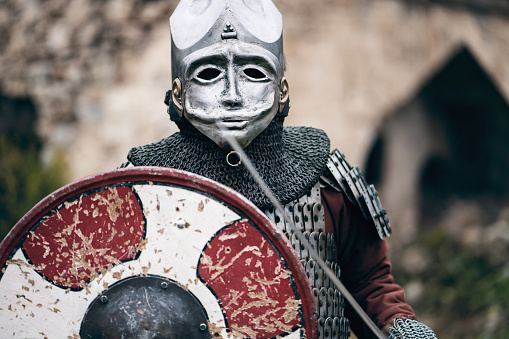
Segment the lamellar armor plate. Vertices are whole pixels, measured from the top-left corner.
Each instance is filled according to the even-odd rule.
[[[368,185],[361,171],[357,166],[353,167],[346,161],[345,157],[340,151],[336,149],[331,154],[327,167],[329,171],[328,175],[323,175],[321,179],[337,189],[343,192],[352,203],[358,204],[364,216],[368,220],[372,220],[381,239],[389,237],[391,233],[391,229],[386,210],[382,206],[377,192],[373,185]]]
[[[323,339],[328,338],[341,339],[348,338],[350,334],[349,322],[344,313],[345,309],[345,303],[344,298],[321,268],[311,257],[307,250],[297,238],[291,226],[287,224],[284,217],[277,210],[269,209],[264,211],[270,219],[274,220],[278,228],[284,232],[300,259],[312,288],[315,301],[316,313],[318,317],[318,338]],[[302,232],[313,248],[325,262],[328,267],[335,273],[336,277],[340,278],[340,269],[336,259],[335,242],[334,233],[325,233],[325,224],[324,209],[321,202],[320,183],[317,183],[306,195],[285,205],[285,212],[296,228]]]
[[[302,232],[311,245],[334,273],[339,280],[340,270],[337,260],[334,233],[326,233],[324,211],[321,201],[320,187],[324,185],[328,185],[345,194],[352,203],[358,204],[366,220],[372,220],[381,239],[390,235],[391,229],[385,210],[381,204],[374,186],[367,184],[359,168],[350,166],[343,155],[338,149],[331,153],[325,170],[318,183],[304,196],[285,205],[285,212],[296,228]],[[300,259],[312,286],[318,320],[318,332],[319,338],[343,339],[350,337],[349,321],[345,316],[345,301],[339,290],[332,284],[326,275],[310,256],[308,252],[298,239],[290,226],[286,224],[285,218],[276,210],[268,208],[265,212],[287,236]]]

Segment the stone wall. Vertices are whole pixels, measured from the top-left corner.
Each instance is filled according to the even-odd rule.
[[[171,82],[169,33],[167,20],[177,1],[145,1],[125,0],[23,1],[5,0],[0,5],[1,47],[0,64],[0,88],[5,95],[32,97],[39,111],[38,131],[46,143],[46,154],[49,158],[56,147],[67,150],[72,179],[113,168],[122,161],[130,147],[158,139],[176,130],[166,116],[162,99]],[[294,125],[312,125],[326,130],[331,138],[333,147],[341,148],[352,163],[363,165],[374,134],[383,116],[390,112],[420,87],[460,44],[468,46],[498,84],[502,93],[509,98],[509,21],[497,15],[476,13],[437,5],[412,6],[400,1],[354,1],[340,0],[298,1],[280,0],[275,2],[284,15],[285,31],[285,46],[292,103],[292,110],[287,123]]]
[[[169,120],[163,100],[165,91],[171,86],[169,18],[178,0],[159,1],[123,0],[2,0],[0,6],[0,95],[12,98],[28,98],[34,102],[38,116],[37,130],[44,143],[43,159],[48,162],[63,150],[70,169],[69,181],[91,174],[113,169],[123,162],[130,148],[158,140],[177,130]],[[492,80],[504,98],[509,102],[509,21],[506,11],[489,10],[480,11],[478,7],[448,6],[436,1],[358,0],[274,0],[284,17],[285,50],[292,108],[287,123],[291,125],[309,125],[324,129],[330,136],[333,148],[341,148],[350,162],[364,168],[367,157],[384,120],[415,95],[461,46],[466,46]],[[388,211],[394,220],[404,220],[409,204]],[[412,167],[408,159],[399,159],[392,165]],[[432,325],[440,323],[429,314],[424,317]],[[390,200],[391,191],[383,191],[382,200]],[[414,289],[411,296],[417,303],[419,295]],[[394,223],[394,233],[405,226]],[[405,201],[413,205],[414,197]]]
[[[8,96],[26,96],[32,98],[38,109],[38,131],[45,143],[44,159],[50,160],[58,150],[64,149],[70,167],[70,180],[118,167],[131,147],[159,140],[177,130],[165,112],[164,94],[171,84],[170,63],[170,40],[168,19],[177,1],[142,1],[128,0],[20,1],[6,0],[0,5],[1,45],[3,52],[0,57],[0,89]],[[509,97],[509,21],[499,15],[478,13],[462,7],[454,8],[432,4],[412,5],[396,0],[378,1],[326,0],[306,1],[278,0],[276,4],[284,15],[285,49],[292,107],[287,123],[293,125],[309,125],[324,129],[330,136],[333,148],[340,148],[352,164],[357,164],[364,170],[366,158],[384,118],[417,93],[421,88],[449,59],[460,46],[467,46],[505,97]],[[394,221],[405,220],[409,206],[391,206],[390,215]],[[404,166],[412,159],[400,159],[392,166]],[[391,201],[390,193],[382,190],[382,201]],[[393,228],[405,227],[396,223]],[[406,202],[412,205],[414,197]]]
[[[164,27],[177,1],[142,1],[122,0],[102,1],[86,0],[64,1],[55,0],[47,1],[30,0],[12,1],[8,0],[0,2],[0,75],[0,89],[7,96],[33,98],[38,110],[38,131],[45,143],[45,157],[50,159],[57,149],[65,149],[71,169],[71,180],[91,173],[114,168],[121,160],[127,146],[119,150],[122,143],[138,142],[137,138],[131,139],[131,135],[147,134],[157,129],[160,124],[145,118],[145,111],[158,111],[151,106],[156,100],[146,94],[153,92],[159,99],[164,95],[159,88],[153,89],[160,81],[172,83],[167,76],[169,64],[168,34],[157,44],[152,43]],[[122,124],[136,126],[146,121],[145,129],[131,130]],[[160,76],[161,80],[151,78],[148,85],[142,78],[152,75]],[[156,45],[160,52],[150,54]],[[137,88],[128,92],[133,85]]]

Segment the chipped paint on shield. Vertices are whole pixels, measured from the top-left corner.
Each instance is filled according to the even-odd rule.
[[[130,187],[112,187],[87,195],[82,195],[77,199],[71,202],[66,202],[49,216],[32,232],[28,236],[23,245],[23,250],[28,258],[35,267],[45,278],[54,283],[65,288],[80,289],[84,287],[88,281],[95,278],[109,266],[117,265],[121,262],[134,258],[138,252],[138,248],[145,232],[145,223],[139,202]]]
[[[24,217],[0,245],[0,320],[0,332],[13,338],[42,337],[54,338],[79,336],[82,321],[92,301],[114,284],[135,276],[153,275],[171,280],[192,293],[200,302],[207,315],[211,337],[231,338],[240,335],[255,338],[282,336],[288,339],[310,337],[313,332],[313,297],[299,261],[286,239],[268,219],[246,199],[230,189],[199,176],[176,170],[157,168],[134,168],[100,174],[69,185],[46,198]],[[221,253],[225,254],[223,260],[217,256]]]
[[[242,220],[222,230],[207,244],[203,251],[198,270],[198,275],[210,288],[219,299],[223,308],[230,331],[239,337],[260,338],[270,338],[293,332],[300,324],[299,318],[300,302],[295,296],[290,280],[290,272],[284,268],[282,261],[276,250],[259,231],[246,220]]]

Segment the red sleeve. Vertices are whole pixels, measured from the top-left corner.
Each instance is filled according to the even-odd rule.
[[[388,245],[386,239],[381,241],[372,222],[364,218],[358,206],[353,204],[342,194],[331,188],[322,189],[322,201],[325,211],[326,232],[335,232],[337,258],[341,269],[341,280],[357,301],[379,328],[383,328],[390,320],[396,317],[406,317],[415,318],[415,314],[412,308],[406,303],[403,289],[395,283],[391,273],[391,264],[388,258]],[[351,307],[347,307],[346,314],[350,321],[353,332],[361,338],[371,337],[367,331],[364,337],[366,327]]]

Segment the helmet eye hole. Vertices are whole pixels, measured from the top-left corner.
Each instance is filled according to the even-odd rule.
[[[198,73],[197,77],[202,80],[209,81],[210,81],[218,77],[221,73],[218,69],[209,67],[210,68],[206,68]]]
[[[247,68],[243,70],[245,71],[244,72],[248,77],[259,80],[266,78],[266,75],[261,71],[255,68]]]

